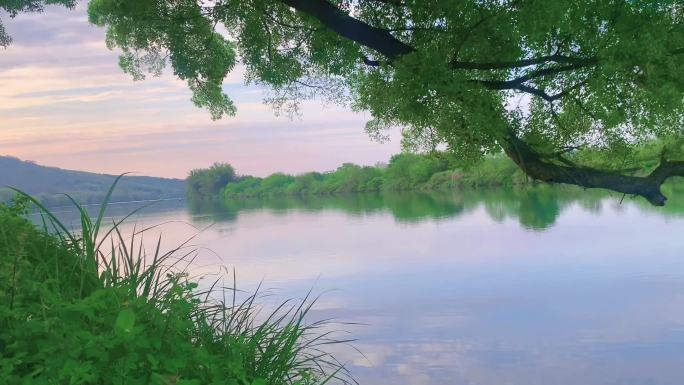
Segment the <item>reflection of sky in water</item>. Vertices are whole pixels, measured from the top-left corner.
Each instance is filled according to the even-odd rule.
[[[661,216],[655,211],[627,203],[619,207],[604,200],[599,213],[567,204],[545,231],[529,231],[512,215],[492,219],[493,204],[475,206],[452,218],[414,220],[408,223],[383,210],[353,214],[337,209],[246,210],[200,233],[193,242],[213,252],[203,251],[196,262],[198,272],[216,272],[218,263],[237,268],[239,287],[252,289],[263,279],[266,287],[276,287],[281,297],[302,296],[314,285],[316,292],[326,292],[311,317],[317,319],[330,317],[366,325],[343,327],[352,331],[365,358],[347,348],[338,352],[362,384],[480,384],[485,385],[680,384],[684,376],[684,252],[684,219]],[[171,208],[137,218],[144,225],[177,220],[204,227],[212,220],[190,215],[183,207]],[[192,231],[189,225],[173,221],[162,228],[169,244],[185,239]]]

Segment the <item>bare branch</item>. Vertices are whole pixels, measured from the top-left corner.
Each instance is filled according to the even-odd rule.
[[[585,66],[597,64],[598,60],[596,57],[582,58],[567,56],[556,53],[552,55],[542,56],[534,58],[529,58],[520,60],[512,61],[480,62],[466,62],[454,60],[450,64],[453,69],[491,70],[500,69],[509,69],[522,68],[535,65],[551,63],[561,63],[581,65]]]
[[[571,71],[591,65],[595,65],[597,63],[592,61],[585,63],[578,63],[565,66],[560,66],[550,67],[530,72],[529,73],[514,79],[504,81],[490,80],[477,80],[481,83],[492,89],[514,89],[526,82],[534,79]]]

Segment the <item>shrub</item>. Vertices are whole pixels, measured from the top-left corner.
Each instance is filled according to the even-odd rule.
[[[192,170],[187,178],[188,192],[189,196],[194,199],[210,199],[218,195],[220,191],[236,178],[235,171],[231,165],[224,163],[216,163],[207,169],[196,169]]]
[[[285,192],[287,188],[290,184],[294,183],[295,179],[293,176],[282,173],[276,173],[264,178],[261,182],[261,187],[262,193],[275,194],[281,194]]]
[[[238,385],[322,384],[332,377],[345,381],[344,369],[330,356],[318,349],[331,341],[326,334],[316,336],[316,330],[326,323],[305,324],[304,319],[313,302],[285,303],[262,322],[256,322],[255,293],[242,303],[235,303],[235,289],[228,290],[233,302],[226,303],[226,293],[198,287],[178,265],[178,257],[190,255],[178,249],[162,254],[158,247],[151,256],[142,253],[140,234],[127,239],[119,231],[120,220],[106,231],[101,226],[107,200],[93,222],[81,206],[82,234],[71,234],[54,215],[38,204],[46,221],[46,227],[40,230],[18,215],[24,210],[21,201],[12,207],[0,206],[0,384],[34,384],[171,385],[227,384]]]
[[[261,185],[262,179],[260,178],[250,176],[246,176],[240,178],[236,181],[227,185],[222,191],[221,189],[221,195],[224,199],[233,196],[242,196],[244,197],[255,196],[259,194],[261,190]]]
[[[441,159],[431,156],[412,154],[399,154],[392,157],[386,171],[384,188],[391,190],[407,190],[412,189],[428,181],[433,174],[447,169],[448,163]]]
[[[324,180],[324,175],[318,172],[311,172],[301,175],[295,177],[294,183],[290,184],[287,188],[285,192],[289,195],[293,195],[314,194],[323,192],[322,187],[322,183]]]

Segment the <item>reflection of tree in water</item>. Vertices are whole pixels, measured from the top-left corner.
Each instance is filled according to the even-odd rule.
[[[237,217],[237,211],[227,210],[225,206],[220,201],[210,200],[198,200],[188,199],[188,209],[192,216],[194,221],[199,222],[227,222],[234,221]]]
[[[482,206],[489,217],[498,223],[508,219],[515,219],[525,228],[533,230],[542,230],[553,226],[562,212],[572,205],[576,205],[587,212],[598,214],[605,203],[620,205],[623,198],[619,195],[596,189],[589,190],[568,186],[554,186],[542,184],[512,188],[500,188],[435,192],[408,192],[364,193],[340,195],[306,196],[285,196],[244,199],[235,199],[224,201],[208,201],[190,202],[189,206],[192,214],[202,221],[234,221],[241,212],[266,209],[276,214],[284,214],[291,210],[301,210],[315,212],[326,210],[342,211],[354,215],[365,215],[375,213],[389,212],[398,220],[404,222],[415,222],[431,219],[454,218]],[[670,198],[666,206],[657,208],[640,199],[625,198],[622,207],[631,206],[648,211],[654,210],[667,215],[684,215],[684,184],[680,181],[666,183],[664,190]]]
[[[442,193],[435,193],[431,194],[425,193],[408,193],[391,194],[385,195],[385,201],[387,206],[397,220],[412,222],[427,219],[436,219],[459,216],[464,212],[464,205],[458,195]]]
[[[521,194],[519,217],[519,221],[523,227],[531,229],[545,229],[553,225],[560,214],[560,208],[556,192],[550,189],[530,189]]]
[[[664,207],[649,207],[646,205],[642,204],[642,206],[654,211],[662,212],[667,215],[678,216],[684,216],[684,178],[679,177],[675,178],[672,178],[662,185],[662,191],[668,198],[668,199]]]
[[[518,188],[507,188],[478,190],[476,194],[472,194],[475,200],[474,204],[482,204],[490,217],[497,222],[502,222],[508,218],[517,219],[524,228],[535,230],[542,230],[553,226],[563,210],[572,205],[576,204],[591,213],[599,213],[602,200],[608,197],[606,192],[599,190],[585,190],[573,187],[542,185],[534,185]]]
[[[463,204],[457,196],[452,193],[399,192],[401,193],[367,193],[336,195],[304,196],[286,196],[240,199],[233,199],[225,201],[190,201],[189,206],[191,213],[200,219],[219,221],[234,221],[240,212],[259,209],[266,209],[276,214],[283,213],[294,209],[308,211],[337,210],[356,215],[363,215],[389,211],[397,220],[410,222],[428,219],[434,219],[457,216],[463,211]]]

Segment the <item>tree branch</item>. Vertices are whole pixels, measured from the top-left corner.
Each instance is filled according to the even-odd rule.
[[[545,157],[512,133],[499,142],[505,152],[526,174],[535,179],[552,183],[565,183],[590,188],[603,188],[627,194],[642,196],[654,205],[663,206],[667,198],[661,193],[660,186],[671,176],[684,176],[684,162],[670,162],[663,159],[660,164],[650,175],[643,177],[625,175],[615,171],[610,171],[575,165],[568,161],[562,163],[554,162],[555,157]],[[341,36],[373,50],[384,56],[390,62],[399,57],[414,52],[414,48],[394,37],[388,30],[372,26],[360,20],[354,18],[326,0],[278,0],[283,4],[317,19],[323,25]],[[546,91],[524,84],[530,80],[596,65],[599,60],[595,57],[584,58],[562,55],[558,52],[550,55],[511,61],[471,62],[453,60],[449,63],[452,69],[480,70],[515,69],[554,63],[559,64],[532,71],[519,77],[505,81],[487,80],[473,80],[493,90],[514,89],[537,96],[549,102],[562,98],[585,82],[579,83],[554,95],[549,95]],[[371,66],[379,66],[381,62],[362,56],[364,63]],[[401,5],[401,0],[374,0],[380,3],[391,5]],[[684,49],[676,49],[673,54],[681,54]],[[582,108],[581,101],[576,100]]]
[[[572,71],[578,69],[591,65],[594,65],[598,62],[591,61],[591,62],[571,64],[572,65],[550,67],[534,71],[514,79],[504,81],[490,80],[476,80],[480,83],[483,84],[489,88],[497,90],[512,89],[516,89],[517,87],[530,80],[551,75]]]
[[[443,28],[435,27],[422,27],[416,26],[414,27],[408,27],[396,28],[386,29],[386,31],[391,32],[436,32],[443,33],[447,34],[452,32],[448,30]]]
[[[559,54],[550,55],[513,61],[481,62],[466,62],[454,60],[450,63],[451,67],[455,69],[489,70],[502,69],[509,69],[522,68],[535,65],[550,63],[582,64],[585,65],[596,64],[598,60],[596,57],[586,58],[582,58],[567,56]]]
[[[671,162],[662,159],[660,164],[650,175],[642,177],[625,175],[618,172],[568,164],[561,165],[547,161],[545,157],[515,135],[511,133],[500,142],[506,154],[529,176],[534,179],[550,183],[564,183],[589,188],[603,188],[626,194],[641,196],[655,206],[663,206],[667,199],[661,191],[661,185],[669,178],[675,176],[684,176],[684,161]]]
[[[326,0],[280,0],[280,2],[297,10],[307,14],[317,19],[324,25],[341,36],[351,40],[376,51],[384,55],[390,61],[409,53],[414,52],[414,48],[404,43],[397,39],[390,33],[387,30],[371,26],[347,14]]]
[[[319,85],[310,84],[299,80],[294,80],[294,83],[298,84],[305,87],[315,89],[324,89],[326,88]]]
[[[390,62],[400,56],[414,52],[414,48],[394,37],[388,30],[371,26],[364,22],[352,17],[326,0],[279,0],[284,4],[313,17],[339,35],[378,52],[386,57]],[[537,96],[550,102],[560,98],[565,94],[550,95],[542,90],[522,84],[527,81],[536,78],[555,74],[597,64],[598,60],[594,57],[590,58],[578,58],[555,53],[550,55],[516,61],[510,61],[479,63],[452,61],[451,66],[455,69],[490,69],[523,68],[528,66],[552,62],[569,64],[565,66],[557,66],[534,71],[518,78],[505,81],[481,80],[475,80],[493,90],[499,90],[514,89]],[[370,66],[379,66],[381,62],[362,56],[364,63]],[[389,0],[385,3],[396,3],[392,0]]]
[[[401,0],[370,0],[370,1],[384,4],[393,6],[398,7],[404,6],[406,4]]]
[[[549,102],[561,99],[575,89],[579,87],[586,82],[586,80],[579,82],[572,86],[553,95],[548,94],[547,91],[524,84],[526,82],[538,78],[579,69],[588,66],[597,64],[597,61],[591,60],[576,63],[571,65],[550,67],[534,71],[514,79],[504,81],[494,80],[484,80],[478,79],[473,81],[483,85],[488,88],[494,90],[516,90],[539,97]]]

